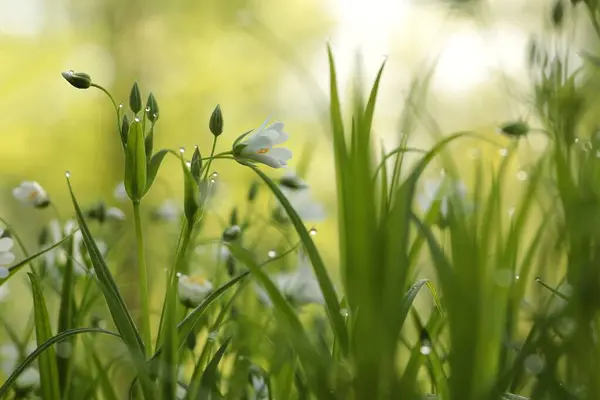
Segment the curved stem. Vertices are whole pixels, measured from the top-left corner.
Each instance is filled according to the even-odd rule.
[[[112,103],[116,113],[117,119],[116,124],[117,122],[117,129],[119,133],[120,136],[121,134],[121,126],[120,109],[119,107],[110,93],[103,87],[97,84],[93,83],[92,82],[90,86],[94,87],[100,90],[106,94],[108,96]]]
[[[213,141],[212,147],[206,170],[205,171],[204,179],[206,180],[208,175],[213,158],[217,141],[218,137],[219,136],[214,136]]]
[[[140,298],[142,311],[140,319],[141,318],[142,336],[145,346],[144,346],[147,356],[151,356],[151,341],[150,322],[149,303],[147,283],[147,273],[143,235],[140,213],[140,201],[133,201],[134,218],[135,222],[137,251],[138,271]]]

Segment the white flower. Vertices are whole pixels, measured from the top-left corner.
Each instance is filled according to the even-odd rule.
[[[271,277],[275,285],[284,296],[292,303],[297,306],[301,306],[311,304],[324,304],[324,298],[319,285],[318,281],[315,276],[312,267],[308,258],[299,253],[298,265],[296,270],[290,273],[285,273],[277,274]],[[273,305],[264,289],[260,288],[258,294],[260,300],[268,306]]]
[[[49,205],[50,203],[49,197],[45,191],[40,184],[34,181],[23,181],[18,187],[14,188],[12,192],[14,197],[20,202],[25,205],[32,206],[38,208],[43,208]]]
[[[8,296],[10,293],[10,291],[8,287],[8,283],[6,283],[0,286],[0,302],[4,301]]]
[[[10,375],[18,364],[19,358],[20,356],[18,348],[13,344],[5,344],[0,347],[0,367],[5,375]]]
[[[251,377],[251,382],[254,392],[254,399],[258,400],[269,399],[269,389],[265,379],[262,375],[253,374]]]
[[[14,261],[15,257],[11,250],[14,244],[13,239],[9,237],[1,237],[4,232],[1,228],[0,231],[0,267],[1,267],[7,270],[8,269],[3,267],[9,265]],[[1,271],[0,273],[0,278],[3,278]]]
[[[423,191],[418,195],[417,200],[422,211],[428,212],[436,201],[440,201],[439,210],[443,218],[448,216],[450,198],[453,196],[457,196],[462,199],[466,197],[466,188],[463,182],[452,182],[444,178],[437,178],[439,179],[426,180],[424,186]]]
[[[193,307],[197,307],[212,290],[213,286],[211,282],[199,276],[180,275],[178,283],[178,294],[181,302],[185,305],[191,308]]]
[[[110,207],[106,209],[106,213],[105,215],[107,219],[115,220],[118,221],[122,221],[126,219],[125,214],[121,209],[114,207]]]
[[[125,187],[124,182],[120,182],[115,188],[113,192],[113,195],[115,199],[121,202],[125,202],[125,201],[129,200]]]
[[[22,390],[26,390],[37,389],[40,385],[40,376],[38,371],[33,367],[27,367],[17,378],[15,382],[15,388]]]
[[[181,209],[175,201],[169,199],[162,202],[160,206],[154,211],[153,216],[157,219],[165,221],[176,221],[180,217],[181,213]]]
[[[286,166],[288,160],[292,158],[292,153],[289,149],[280,147],[275,149],[273,146],[284,143],[288,139],[288,135],[283,130],[284,124],[280,122],[275,123],[265,128],[267,121],[265,121],[259,128],[255,129],[253,133],[242,143],[235,146],[234,151],[238,155],[257,162],[262,163],[274,168],[278,168]]]

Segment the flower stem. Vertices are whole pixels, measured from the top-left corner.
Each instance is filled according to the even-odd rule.
[[[121,126],[120,109],[119,107],[110,93],[110,92],[103,87],[97,84],[93,83],[92,82],[90,86],[94,87],[100,90],[106,94],[108,96],[112,103],[114,107],[116,113],[116,117],[117,129],[119,133],[120,136],[121,134]]]
[[[206,180],[207,179],[210,168],[214,154],[217,140],[218,136],[214,136],[213,141],[212,147],[209,159],[206,170],[205,171],[204,179]]]
[[[151,345],[150,318],[149,311],[149,303],[147,283],[147,272],[143,236],[140,213],[140,201],[133,201],[134,218],[135,222],[137,249],[138,272],[141,308],[142,308],[141,318],[142,336],[145,346],[146,356],[151,356]]]

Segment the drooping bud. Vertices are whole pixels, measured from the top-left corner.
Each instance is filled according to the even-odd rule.
[[[230,223],[232,226],[238,224],[238,212],[237,207],[234,207],[230,215]]]
[[[500,131],[508,136],[515,138],[519,138],[524,136],[528,134],[530,129],[527,123],[523,121],[517,121],[515,122],[509,122],[504,124],[500,126]]]
[[[126,114],[123,117],[121,129],[120,133],[121,135],[121,140],[124,147],[126,146],[127,142],[129,127],[130,123],[128,118]]]
[[[224,241],[226,241],[230,242],[235,240],[240,236],[241,232],[241,228],[237,225],[233,225],[233,226],[226,228],[223,233],[222,237]]]
[[[90,87],[92,82],[91,78],[88,74],[80,72],[76,72],[72,70],[68,70],[70,71],[60,73],[64,79],[76,88],[81,89],[86,89]]]
[[[562,25],[564,17],[564,5],[562,0],[557,0],[554,5],[552,9],[552,21],[554,26],[559,29],[563,26]]]
[[[210,118],[209,124],[209,128],[213,135],[217,137],[222,134],[223,130],[223,125],[224,125],[222,112],[220,106],[221,105],[217,105],[212,114]]]
[[[140,112],[142,108],[142,103],[140,90],[137,81],[133,84],[130,94],[129,99],[130,110],[131,109],[132,110],[134,114],[136,114]]]

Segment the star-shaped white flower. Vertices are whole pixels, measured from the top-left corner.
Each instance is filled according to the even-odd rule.
[[[255,129],[249,137],[243,142],[234,147],[234,154],[250,160],[264,164],[274,168],[279,168],[287,166],[287,161],[292,158],[292,153],[289,149],[281,147],[273,147],[287,141],[288,135],[283,131],[284,125],[281,121],[266,127],[267,121],[265,121],[259,128]]]
[[[37,208],[42,208],[46,207],[50,204],[50,200],[48,195],[39,183],[34,181],[23,181],[19,186],[13,189],[12,193],[15,198],[20,202],[25,205],[31,206]]]

